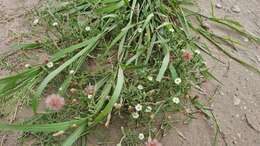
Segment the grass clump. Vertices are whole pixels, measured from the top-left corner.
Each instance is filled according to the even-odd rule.
[[[37,11],[37,16],[34,21],[34,27],[38,28],[43,27],[46,31],[43,37],[39,42],[30,44],[22,44],[15,47],[24,50],[38,48],[44,49],[50,54],[43,64],[32,67],[12,76],[0,80],[0,94],[2,102],[20,92],[25,93],[33,98],[27,98],[35,114],[35,118],[20,125],[12,125],[0,124],[0,130],[19,130],[43,137],[40,142],[45,145],[57,144],[66,146],[73,145],[79,138],[87,135],[99,124],[109,125],[111,118],[123,116],[129,126],[121,131],[124,135],[119,145],[136,145],[141,144],[149,138],[156,138],[162,130],[157,128],[158,122],[167,128],[169,125],[166,114],[170,112],[184,111],[185,105],[193,104],[210,118],[210,112],[194,97],[188,96],[192,87],[198,87],[208,78],[218,79],[210,74],[200,52],[203,52],[216,59],[207,46],[199,37],[203,37],[228,56],[254,72],[260,73],[258,69],[247,63],[237,58],[230,52],[230,48],[224,48],[223,44],[233,44],[238,41],[217,35],[208,30],[203,24],[204,19],[219,24],[237,32],[254,42],[259,42],[259,38],[245,31],[240,24],[232,20],[222,19],[211,16],[205,16],[189,9],[196,6],[189,0],[111,0],[71,0],[69,1],[56,1],[47,3],[43,9]],[[65,104],[60,110],[53,110],[47,109],[45,113],[39,113],[37,109],[41,100],[45,99],[44,95],[53,93],[59,96],[52,99],[48,106],[57,106],[60,99],[65,99]],[[53,87],[51,91],[46,90],[49,86]]]

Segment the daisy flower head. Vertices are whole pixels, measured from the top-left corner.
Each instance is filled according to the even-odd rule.
[[[86,97],[88,97],[88,99],[92,99],[93,97],[94,96],[90,94]]]
[[[174,80],[175,84],[179,85],[182,81],[181,78],[177,78]]]
[[[57,24],[59,23],[55,22],[51,25],[55,27],[59,25]]]
[[[37,25],[39,23],[39,19],[37,18],[33,21],[33,25]]]
[[[122,106],[123,105],[119,103],[115,103],[114,106],[116,109],[120,109]]]
[[[143,140],[145,137],[143,133],[139,133],[138,138],[141,140]]]
[[[149,138],[147,142],[146,141],[145,146],[162,146],[162,145],[157,139],[153,139],[153,140]]]
[[[140,115],[138,114],[140,113],[134,112],[133,111],[132,116],[134,119],[138,119]]]
[[[85,31],[90,31],[91,29],[91,27],[90,26],[86,26],[85,29]]]
[[[149,81],[153,81],[153,77],[152,76],[148,76],[147,78]]]
[[[31,67],[31,65],[29,64],[25,64],[26,69],[27,68]]]
[[[140,34],[142,32],[142,28],[138,28],[137,30]]]
[[[65,104],[65,102],[64,98],[59,95],[55,94],[51,94],[53,95],[50,95],[46,98],[45,103],[47,107],[53,110],[57,111],[61,109]]]
[[[48,68],[52,68],[54,66],[53,62],[48,62],[47,65]]]
[[[172,28],[170,28],[169,30],[170,32],[174,32],[176,31]]]
[[[152,112],[152,107],[151,106],[147,106],[145,110],[145,112],[150,113],[148,112]]]
[[[74,70],[70,70],[69,73],[70,75],[71,73],[71,75],[75,73],[75,71]]]
[[[186,50],[184,50],[182,56],[182,58],[186,61],[190,61],[192,58],[193,57],[191,52]]]
[[[200,50],[196,49],[198,50],[195,50],[195,53],[199,55],[201,53]]]
[[[177,97],[173,97],[172,99],[173,103],[178,104],[180,103],[180,99]]]
[[[143,85],[139,84],[137,87],[139,90],[143,90],[144,89]]]
[[[136,111],[141,111],[142,109],[142,105],[141,104],[137,104],[135,107]]]

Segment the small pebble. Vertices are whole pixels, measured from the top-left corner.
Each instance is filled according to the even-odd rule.
[[[216,6],[216,8],[221,9],[224,7],[220,4],[222,3],[217,3]]]
[[[241,101],[239,98],[235,97],[234,97],[233,101],[235,106],[239,105]]]
[[[243,41],[244,39],[244,42],[249,42],[249,39],[246,37],[244,37]]]
[[[260,62],[260,56],[256,56],[258,62]]]
[[[231,10],[236,13],[240,13],[241,11],[241,10],[238,5],[235,5],[231,7]]]
[[[202,24],[202,27],[206,29],[209,29],[210,28],[210,24],[204,21]]]

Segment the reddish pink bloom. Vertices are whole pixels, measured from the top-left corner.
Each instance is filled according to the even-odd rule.
[[[65,101],[64,98],[59,95],[55,94],[51,94],[53,95],[49,95],[46,99],[45,102],[47,107],[53,110],[59,111],[57,110],[59,110],[65,105]]]
[[[183,54],[183,56],[182,56],[185,61],[190,61],[192,58],[193,57],[191,52],[187,51],[184,51]]]
[[[154,139],[153,140],[149,139],[148,140],[145,144],[145,146],[162,146],[162,145],[158,140]]]

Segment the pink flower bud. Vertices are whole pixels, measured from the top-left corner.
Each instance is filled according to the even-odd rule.
[[[59,95],[55,94],[51,94],[53,95],[49,95],[46,99],[45,102],[47,107],[53,110],[59,111],[57,110],[59,110],[65,105],[65,101],[64,98]]]

